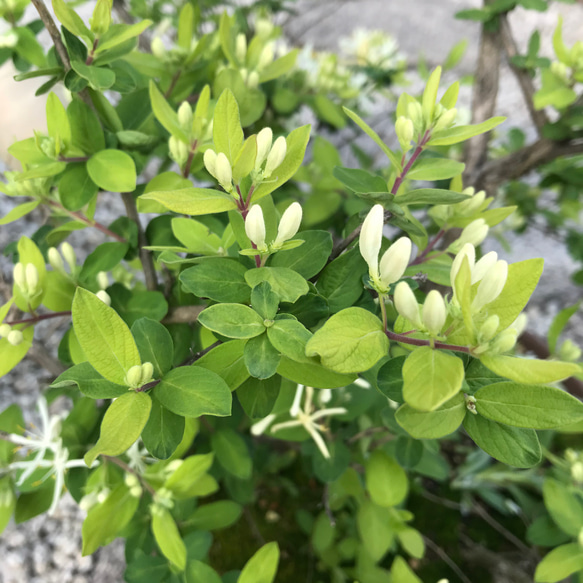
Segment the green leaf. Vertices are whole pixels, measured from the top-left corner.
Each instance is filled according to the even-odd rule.
[[[402,170],[402,166],[398,158],[386,144],[382,140],[378,134],[355,113],[343,106],[344,113],[361,128],[381,149],[389,159],[391,163],[395,168],[398,173]]]
[[[366,486],[373,502],[378,505],[384,507],[391,507],[399,505],[406,497],[409,489],[407,475],[395,459],[389,456],[379,449],[372,453],[365,466],[366,474]]]
[[[279,297],[273,292],[269,283],[265,281],[254,287],[250,297],[252,307],[259,315],[265,319],[272,320],[275,318],[278,309],[279,301]]]
[[[152,402],[150,396],[143,392],[131,391],[113,401],[108,408],[102,421],[99,440],[93,448],[86,453],[84,459],[89,467],[99,455],[117,456],[125,452],[140,436],[142,431],[148,420]]]
[[[180,274],[179,278],[185,290],[199,297],[211,299],[218,302],[233,303],[248,303],[250,299],[250,289],[245,279],[247,269],[241,264],[234,260],[225,258],[211,258],[199,264],[185,270]]]
[[[10,405],[0,413],[0,430],[8,433],[12,433],[22,435],[25,425],[24,419],[20,407],[15,404]],[[16,454],[14,445],[7,441],[2,440],[0,443],[0,462],[3,466],[11,462],[15,455]],[[7,476],[8,480],[12,480],[10,476]]]
[[[489,369],[498,375],[520,383],[529,384],[545,384],[559,381],[575,375],[581,372],[581,368],[575,363],[547,360],[526,359],[508,356],[483,354],[480,358],[481,362]]]
[[[14,346],[8,342],[6,338],[0,339],[0,353],[2,357],[0,361],[0,378],[10,371],[24,358],[32,344],[34,332],[34,327],[30,327],[22,330],[23,336],[23,340],[19,345]]]
[[[131,332],[136,343],[142,362],[150,362],[154,367],[154,378],[160,378],[168,372],[172,366],[174,355],[174,348],[172,338],[166,327],[154,320],[149,318],[140,318],[134,322],[131,328]]]
[[[222,583],[222,580],[215,570],[207,564],[197,560],[189,560],[186,569],[186,580],[189,583]],[[190,6],[190,4],[186,4],[185,7]]]
[[[182,463],[167,479],[163,486],[171,491],[174,496],[180,499],[188,498],[193,488],[206,474],[213,464],[214,456],[213,452],[208,454],[188,456]]]
[[[221,239],[209,229],[209,227],[200,222],[193,219],[179,218],[174,218],[172,221],[172,231],[176,238],[188,249],[189,253],[212,256],[217,255],[221,246]]]
[[[143,31],[151,25],[152,21],[146,19],[131,25],[121,24],[113,24],[106,33],[100,37],[99,43],[95,52],[97,54],[99,54],[123,43],[130,39],[140,35]]]
[[[198,320],[203,326],[212,331],[231,338],[252,338],[264,332],[265,326],[262,318],[250,307],[239,304],[217,304],[205,309],[199,316]]]
[[[426,346],[415,349],[408,357],[403,367],[403,395],[407,404],[420,411],[433,411],[453,397],[460,391],[464,377],[464,369],[462,360],[450,354]]]
[[[188,137],[178,120],[177,114],[168,103],[153,81],[150,81],[149,90],[149,94],[153,112],[156,118],[165,129],[174,137],[185,143],[189,142]]]
[[[553,35],[553,46],[555,54],[560,62],[566,65],[571,65],[570,51],[566,46],[563,40],[562,29],[563,22],[562,15],[559,15],[558,19],[558,23]]]
[[[98,187],[91,179],[87,171],[85,164],[68,164],[66,169],[60,178],[58,186],[59,192],[59,197],[63,205],[67,210],[74,211],[78,211],[87,205],[98,192]]]
[[[404,558],[396,555],[391,568],[391,581],[395,583],[423,583],[415,574],[407,562]]]
[[[245,279],[249,285],[253,288],[263,282],[268,282],[274,293],[276,293],[282,302],[288,302],[293,303],[299,299],[299,297],[308,293],[309,287],[307,281],[300,275],[291,269],[283,267],[261,267],[247,270],[245,274]]]
[[[466,414],[466,409],[465,400],[462,394],[458,393],[433,411],[427,412],[417,411],[407,404],[402,405],[396,412],[395,417],[400,426],[408,432],[413,437],[417,439],[438,439],[454,432],[461,424]]]
[[[291,319],[276,319],[273,325],[267,329],[267,334],[271,343],[281,354],[297,362],[306,363],[312,362],[312,360],[306,356],[306,345],[312,336],[312,333],[308,330],[298,321]]]
[[[103,91],[112,87],[116,80],[116,76],[113,70],[105,67],[89,66],[78,61],[72,60],[71,65],[72,69],[82,78],[86,80],[91,88],[97,91]]]
[[[145,447],[155,458],[163,460],[167,459],[174,453],[181,442],[184,434],[185,422],[184,417],[175,414],[164,407],[154,398],[152,401],[152,407],[148,421],[144,428],[141,436]]]
[[[154,389],[154,394],[161,404],[174,413],[188,417],[198,417],[202,415],[227,416],[231,414],[231,391],[223,379],[217,374],[199,366],[175,368],[164,376],[161,381]]]
[[[93,33],[86,27],[81,18],[77,15],[75,11],[68,6],[64,0],[52,0],[53,9],[58,20],[63,24],[66,29],[75,35],[87,38],[91,41],[93,41],[94,37]]]
[[[120,397],[128,393],[128,387],[114,383],[106,379],[102,376],[87,362],[83,362],[68,369],[52,382],[51,387],[59,388],[69,386],[77,386],[84,395],[93,399],[112,399]]]
[[[566,533],[573,537],[577,537],[583,527],[583,504],[580,497],[572,489],[552,478],[545,478],[543,485],[543,496],[545,505],[554,522]]]
[[[340,373],[360,372],[369,369],[388,353],[389,342],[384,332],[381,321],[375,316],[366,310],[356,307],[341,311],[330,318],[314,335],[306,345],[306,356],[320,356],[322,365]]]
[[[511,426],[538,429],[550,429],[583,421],[583,403],[576,398],[559,389],[540,385],[525,385],[509,382],[493,383],[478,390],[474,396],[476,400],[476,408],[479,414],[491,420]]]
[[[542,77],[542,87],[534,94],[533,99],[534,106],[537,111],[548,106],[552,106],[557,109],[564,109],[576,101],[577,97],[577,93],[566,83],[569,83],[557,76],[549,69],[543,69],[541,73]]]
[[[255,378],[250,378],[241,385],[237,390],[237,396],[242,407],[245,412],[250,419],[261,419],[270,414],[280,393],[281,383],[281,377],[277,376],[262,380]]]
[[[293,238],[303,240],[304,244],[293,249],[279,251],[270,258],[269,266],[274,267],[285,267],[291,269],[300,274],[304,278],[309,279],[318,274],[324,267],[332,251],[333,243],[331,234],[326,231],[313,230],[300,232]]]
[[[228,527],[234,523],[240,518],[242,511],[242,506],[231,500],[223,500],[210,503],[198,507],[185,524],[189,529],[206,530],[217,530]]]
[[[59,139],[63,141],[66,146],[70,146],[72,138],[70,125],[66,110],[57,96],[51,92],[47,98],[46,107],[47,129],[49,136],[56,140]]]
[[[423,158],[415,163],[411,170],[407,173],[407,178],[412,180],[435,181],[439,180],[450,179],[463,173],[465,169],[465,164],[445,158]]]
[[[134,161],[128,154],[119,150],[108,149],[98,152],[91,157],[87,163],[87,170],[91,178],[98,186],[104,190],[114,192],[131,192],[135,190],[136,186],[136,170]]]
[[[109,544],[130,521],[138,508],[140,498],[131,495],[128,487],[122,482],[113,489],[104,502],[92,507],[83,523],[82,532],[83,545],[81,555],[86,556],[94,553],[99,547]]]
[[[333,171],[333,176],[354,192],[363,194],[388,192],[387,183],[385,179],[380,176],[364,170],[340,167],[335,167]]]
[[[265,545],[258,550],[244,566],[237,583],[273,583],[276,575],[279,562],[279,548],[277,542],[272,542]]]
[[[17,248],[19,260],[23,265],[32,264],[35,266],[38,273],[38,285],[36,289],[43,290],[44,288],[46,273],[45,259],[34,241],[25,236],[21,236],[18,241]],[[25,312],[30,312],[31,309],[35,309],[41,304],[43,297],[43,293],[40,293],[30,300],[24,297],[18,285],[14,282],[13,287],[13,292],[14,302],[18,308]]]
[[[21,204],[15,207],[0,219],[0,225],[5,225],[13,222],[21,218],[27,214],[31,212],[40,204],[40,200],[36,200]]]
[[[259,83],[261,84],[280,77],[292,69],[296,62],[299,51],[299,49],[293,49],[271,63],[263,69],[260,75]]]
[[[100,245],[91,252],[84,262],[83,267],[79,275],[80,280],[87,282],[92,282],[99,272],[104,271],[109,271],[116,267],[125,256],[129,248],[129,244],[120,242],[107,242]]]
[[[579,302],[573,305],[560,311],[555,317],[549,328],[549,331],[547,337],[550,354],[555,353],[558,339],[570,318],[578,311],[581,305]]]
[[[449,190],[428,188],[424,188],[406,192],[395,197],[395,202],[401,205],[418,204],[455,204],[467,200],[471,196]]]
[[[236,389],[250,376],[244,362],[244,347],[247,340],[233,340],[219,345],[203,356],[197,362],[197,367],[203,367],[219,375],[227,384],[232,391]]]
[[[105,143],[103,131],[96,113],[86,104],[79,100],[73,100],[67,108],[67,113],[71,127],[72,139],[73,144],[81,149],[88,154],[92,154],[105,148]]]
[[[274,172],[274,176],[268,181],[263,182],[254,192],[252,198],[252,202],[256,202],[269,194],[293,177],[296,172],[302,164],[310,135],[310,126],[306,125],[294,130],[286,137],[287,151],[285,159],[277,168]]]
[[[215,107],[213,121],[213,141],[217,153],[224,153],[232,167],[234,164],[243,144],[244,137],[239,114],[239,108],[232,90],[226,89],[222,93]]]
[[[376,562],[380,560],[386,553],[392,545],[395,537],[395,532],[391,522],[391,517],[388,509],[377,505],[369,500],[365,500],[359,507],[357,514],[357,524],[359,535],[368,555]]]
[[[463,423],[465,429],[472,440],[483,450],[497,460],[513,467],[522,468],[529,468],[539,463],[542,455],[539,441],[535,431],[531,429],[525,429],[512,427],[488,420],[478,415],[467,414]]]
[[[139,197],[140,200],[152,200],[164,205],[167,209],[177,213],[194,216],[201,215],[218,213],[236,209],[237,205],[232,197],[223,192],[211,189],[210,188],[186,188],[170,191],[154,191],[144,194]]]
[[[90,292],[82,288],[78,288],[73,301],[72,312],[73,325],[78,341],[92,366],[104,377],[111,382],[122,385],[126,384],[125,378],[128,371],[131,367],[142,364],[139,353],[132,335],[127,326],[115,311]]]
[[[271,377],[276,373],[280,360],[280,354],[272,345],[266,333],[264,333],[251,339],[245,344],[244,355],[245,364],[251,376],[260,379],[266,379]]]
[[[570,543],[558,547],[550,551],[539,564],[536,569],[534,579],[535,583],[554,583],[565,580],[571,575],[579,571],[583,570],[583,550],[578,543]]]
[[[250,479],[252,472],[252,463],[246,443],[240,435],[231,429],[222,429],[211,434],[211,447],[222,467],[229,473],[240,479],[245,480]]]
[[[354,381],[357,376],[353,374],[342,374],[329,370],[318,363],[317,358],[312,358],[309,363],[299,363],[282,355],[277,371],[279,375],[296,383],[314,387],[315,388],[334,388],[346,386]]]
[[[441,67],[437,66],[431,74],[426,84],[422,99],[423,118],[428,124],[432,122],[439,84],[441,76]]]
[[[187,557],[186,548],[173,518],[169,511],[164,508],[158,507],[157,511],[153,513],[152,520],[152,531],[157,544],[163,555],[180,571],[185,571]]]
[[[379,368],[377,376],[377,386],[380,392],[388,398],[402,404],[404,400],[402,391],[403,385],[403,378],[402,371],[403,365],[407,356],[398,356],[391,359]]]
[[[480,134],[490,131],[506,120],[506,117],[494,117],[479,124],[462,126],[456,126],[452,128],[439,131],[434,134],[427,145],[430,146],[443,146],[455,144],[469,139]]]

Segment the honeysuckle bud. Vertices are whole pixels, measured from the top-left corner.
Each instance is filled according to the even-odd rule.
[[[142,385],[150,381],[152,378],[154,370],[153,364],[150,362],[146,362],[142,364],[141,386]]]
[[[134,474],[128,473],[126,473],[124,477],[124,481],[125,485],[129,488],[131,488],[137,485],[139,485],[139,481],[138,477]]]
[[[436,290],[431,290],[428,294],[424,302],[422,310],[423,324],[430,334],[435,336],[439,334],[443,327],[447,316],[445,302],[441,294]]]
[[[416,131],[421,132],[424,128],[423,112],[422,107],[420,103],[416,101],[409,103],[407,110],[407,114],[410,119],[413,123]]]
[[[378,257],[380,250],[382,241],[384,221],[384,208],[379,204],[373,206],[367,215],[362,225],[359,240],[359,247],[361,255],[365,260],[369,267],[369,274],[372,280],[376,280],[379,278]]]
[[[401,115],[396,121],[395,125],[395,129],[397,137],[402,149],[406,150],[410,149],[410,144],[414,136],[414,125],[411,119],[407,118]]]
[[[19,262],[14,266],[13,271],[13,279],[15,284],[25,293],[27,292],[27,284],[26,279],[25,268],[23,264]]]
[[[183,463],[183,459],[175,459],[177,460],[173,460],[163,469],[164,473],[169,475],[173,473],[181,467]]]
[[[249,88],[253,89],[258,87],[260,79],[259,73],[257,71],[254,71],[250,72],[247,78],[246,83]]]
[[[100,290],[96,293],[96,297],[100,299],[103,303],[110,307],[111,304],[111,299],[108,293],[104,290]]]
[[[267,157],[265,168],[265,176],[269,177],[273,171],[279,167],[286,157],[287,147],[286,139],[281,135],[274,143]]]
[[[387,287],[399,280],[403,275],[409,263],[411,255],[412,244],[410,239],[406,237],[401,237],[388,248],[383,255],[380,261],[379,269],[381,282]]]
[[[517,331],[513,328],[508,328],[499,334],[493,342],[492,347],[492,351],[495,353],[502,353],[507,352],[512,349],[515,345],[518,337]]]
[[[247,68],[241,68],[239,72],[243,81],[246,83],[248,78],[249,72]]]
[[[25,271],[28,293],[33,296],[38,290],[39,280],[39,276],[38,271],[35,265],[29,262],[26,266]]]
[[[273,43],[268,43],[263,49],[259,58],[258,65],[258,69],[260,70],[266,67],[272,63],[274,58],[274,48]]]
[[[472,193],[472,197],[455,205],[455,214],[465,216],[470,216],[478,211],[484,202],[486,197],[486,192],[482,190],[475,194]]]
[[[110,492],[109,488],[106,487],[101,489],[97,495],[97,502],[101,504],[105,502],[109,496]]]
[[[74,250],[70,243],[64,242],[61,246],[61,253],[65,260],[69,266],[71,272],[75,271],[77,258]]]
[[[525,313],[521,313],[509,327],[516,330],[519,337],[524,331],[528,322],[528,317]]]
[[[294,202],[284,212],[279,223],[277,236],[274,242],[275,245],[279,245],[293,237],[297,232],[300,226],[302,219],[302,207],[298,202]]]
[[[135,498],[140,498],[142,494],[142,489],[140,485],[135,485],[137,486],[131,487],[129,492],[130,496],[131,496]]]
[[[106,289],[109,285],[109,279],[107,274],[105,271],[101,271],[97,274],[96,278],[98,285],[102,291],[103,290]]]
[[[468,243],[463,246],[454,259],[450,272],[450,279],[451,287],[455,289],[455,281],[461,267],[463,261],[466,256],[469,262],[470,269],[473,270],[475,262],[475,249],[473,245]]]
[[[2,323],[4,324],[0,324],[0,338],[3,338],[8,336],[12,329],[10,325],[6,323]]]
[[[232,169],[228,159],[226,155],[222,152],[217,155],[216,162],[216,177],[219,183],[223,188],[226,192],[231,192],[232,188]]]
[[[9,344],[13,346],[17,346],[21,344],[23,340],[23,333],[19,330],[11,330],[8,334],[6,338]]]
[[[271,128],[266,127],[261,130],[257,135],[256,141],[257,145],[257,154],[255,164],[255,170],[258,171],[267,157],[271,149],[272,144],[273,134]]]
[[[173,136],[169,137],[169,150],[171,158],[181,167],[185,164],[189,156],[188,147],[184,142],[178,139]]]
[[[264,219],[262,209],[259,205],[253,205],[247,215],[245,221],[245,230],[248,237],[256,246],[259,249],[265,249],[265,240],[266,232]]]
[[[192,109],[190,105],[186,100],[180,106],[177,113],[179,122],[182,127],[186,132],[190,132],[191,126],[192,126],[193,114]]]
[[[135,365],[130,368],[126,374],[125,381],[127,386],[131,388],[139,388],[142,376],[142,369],[141,365]]]
[[[237,60],[241,63],[245,62],[247,51],[247,40],[245,34],[239,33],[236,38],[236,45],[235,52]]]
[[[457,116],[457,108],[453,108],[448,110],[441,114],[434,126],[434,131],[439,131],[443,129],[449,128],[454,122]]]
[[[270,36],[273,30],[274,26],[272,22],[266,18],[259,18],[255,23],[255,31],[256,35],[262,38],[266,38]]]
[[[493,251],[486,254],[479,260],[475,264],[472,269],[472,284],[482,280],[488,271],[496,264],[498,260],[498,256],[496,252]]]
[[[49,263],[55,271],[58,271],[64,274],[65,270],[64,263],[62,257],[58,251],[55,247],[51,247],[48,251],[48,259]]]
[[[217,155],[215,151],[211,149],[209,149],[204,152],[203,159],[204,164],[208,172],[215,178],[217,177],[216,162],[217,164]]]
[[[583,463],[580,461],[576,461],[571,467],[571,475],[574,480],[579,483],[583,482]],[[581,533],[579,536],[581,537]]]
[[[569,82],[569,68],[563,63],[557,61],[551,63],[550,69],[553,74],[564,82]]]
[[[500,325],[500,319],[498,315],[493,315],[486,319],[486,320],[482,325],[479,332],[479,335],[482,342],[486,342],[492,339],[495,335]]]
[[[394,298],[394,304],[397,311],[400,315],[411,322],[417,327],[421,327],[422,325],[420,317],[420,312],[418,303],[412,290],[406,282],[401,282],[395,287]]]
[[[463,229],[462,233],[456,244],[457,247],[461,247],[467,243],[474,245],[474,247],[479,245],[484,241],[487,236],[489,229],[488,225],[482,217],[473,221]]]
[[[476,295],[472,303],[472,310],[476,312],[480,311],[485,305],[495,300],[500,294],[506,282],[508,274],[508,265],[506,261],[500,260],[488,270],[480,282]]]
[[[84,496],[83,496],[79,502],[79,508],[84,511],[87,512],[98,503],[97,498],[97,494],[94,492],[92,492]]]
[[[160,37],[155,37],[151,42],[151,50],[153,55],[160,59],[164,59],[166,55],[166,49],[162,40]]]
[[[569,362],[575,362],[581,360],[582,352],[581,348],[569,339],[568,339],[563,342],[558,352],[559,359]]]

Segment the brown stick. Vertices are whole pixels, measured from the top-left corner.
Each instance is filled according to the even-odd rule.
[[[168,324],[191,323],[196,322],[200,313],[207,307],[203,305],[193,305],[189,306],[181,306],[171,309],[161,323]]]
[[[60,32],[55,23],[51,15],[44,4],[43,0],[31,0],[40,17],[51,37],[56,50],[63,64],[66,71],[70,71],[71,67],[68,52],[61,38]]]

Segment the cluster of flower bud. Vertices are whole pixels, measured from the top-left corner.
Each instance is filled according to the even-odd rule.
[[[410,261],[412,246],[411,240],[406,237],[400,238],[387,249],[379,261],[378,257],[382,244],[384,221],[384,208],[378,203],[369,212],[363,223],[360,234],[359,243],[360,252],[369,267],[369,275],[372,286],[379,294],[386,294],[392,284],[401,279]]]
[[[171,67],[182,64],[189,53],[195,49],[198,43],[197,39],[193,39],[191,44],[190,51],[187,50],[182,47],[175,45],[169,49],[165,46],[164,42],[160,36],[157,36],[151,40],[151,50],[153,55]]]
[[[34,264],[30,263],[25,265],[20,262],[13,267],[13,280],[22,295],[26,300],[31,301],[39,295],[42,291],[40,286],[38,270]]]
[[[129,488],[130,492],[129,492],[131,496],[135,498],[139,498],[142,494],[142,488],[140,484],[139,478],[134,474],[130,473],[126,473],[124,479],[125,485]]]
[[[244,33],[239,33],[236,38],[235,47],[235,56],[240,68],[239,70],[243,80],[249,88],[255,88],[259,85],[260,77],[260,73],[273,62],[275,54],[274,42],[267,42],[259,54],[258,58],[254,59],[250,63],[248,52],[247,39]]]
[[[0,183],[0,191],[10,196],[29,196],[36,197],[48,194],[50,189],[50,179],[46,178],[39,178],[24,180],[18,180],[18,177],[23,173],[19,172],[6,172],[2,175],[7,179],[7,183]]]
[[[125,383],[130,389],[135,389],[139,388],[151,380],[153,375],[154,368],[151,362],[146,362],[141,365],[137,365],[133,366],[126,372]]]
[[[169,510],[173,508],[174,504],[172,497],[172,492],[168,489],[163,487],[156,491],[154,497],[154,501],[150,508],[152,515],[158,515],[162,514],[165,510]]]
[[[272,242],[266,243],[266,228],[262,208],[257,204],[252,206],[245,219],[245,230],[248,237],[260,254],[268,254],[280,250],[285,242],[289,241],[297,232],[300,226],[302,218],[302,209],[300,203],[294,202],[285,210],[279,222],[277,236]]]
[[[205,151],[203,159],[206,169],[219,183],[224,190],[229,193],[233,193],[233,186],[232,179],[233,177],[231,165],[226,155],[221,151],[218,155],[212,148]]]
[[[558,354],[560,360],[571,362],[576,362],[580,360],[582,356],[582,349],[571,340],[567,338],[563,343],[559,349]]]
[[[393,301],[398,314],[413,324],[418,331],[424,332],[433,337],[439,337],[445,324],[448,312],[445,301],[441,293],[436,290],[431,290],[426,297],[423,305],[421,309],[412,290],[408,284],[403,281],[396,286]]]
[[[454,123],[457,117],[457,108],[446,109],[442,104],[438,103],[435,107],[434,111],[433,120],[433,132],[437,132],[446,129],[450,128]]]
[[[468,219],[485,210],[493,200],[492,198],[486,198],[486,194],[484,190],[476,192],[472,186],[462,190],[462,194],[468,195],[470,198],[458,203],[447,205],[437,205],[431,208],[429,212],[432,218],[436,221],[438,225],[442,226],[456,219]]]
[[[48,259],[49,263],[54,270],[59,272],[64,276],[74,278],[77,271],[77,259],[76,254],[72,246],[67,241],[61,244],[61,253],[54,247],[49,248],[48,253]],[[65,261],[69,268],[68,273],[65,267]]]
[[[0,324],[0,338],[6,338],[7,342],[13,346],[17,346],[21,344],[24,340],[23,333],[19,330],[12,328],[8,323]]]
[[[573,480],[579,484],[583,484],[583,457],[580,451],[576,451],[570,448],[565,451],[565,457],[570,466],[570,473]]]

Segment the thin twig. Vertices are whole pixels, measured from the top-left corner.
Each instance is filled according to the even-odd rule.
[[[42,0],[32,0],[32,3],[37,11],[45,27],[50,35],[56,50],[63,64],[65,71],[69,71],[71,67],[69,56],[66,48],[63,42],[59,31],[50,13]]]
[[[179,306],[171,309],[162,321],[163,324],[169,324],[192,323],[196,322],[200,313],[207,307],[203,305],[191,305],[189,306]]]
[[[254,537],[259,544],[263,546],[266,542],[258,527],[258,526],[251,512],[247,506],[243,506],[243,512],[248,524]]]
[[[458,345],[452,345],[441,342],[433,342],[429,340],[417,339],[401,334],[398,334],[387,329],[386,334],[389,339],[393,341],[416,346],[431,346],[432,348],[449,350],[471,354],[470,348]]]
[[[11,326],[24,324],[31,325],[41,321],[59,317],[70,316],[72,311],[68,311],[54,312],[47,314],[37,315],[31,318],[22,319],[9,321],[5,323]]]
[[[148,290],[153,291],[157,290],[158,286],[157,277],[152,254],[149,250],[145,249],[148,243],[144,232],[142,228],[133,193],[125,192],[121,194],[128,218],[136,223],[138,231],[138,250],[146,282],[146,286]]]
[[[49,372],[52,376],[56,378],[66,370],[62,363],[52,356],[41,342],[34,341],[27,354],[27,358],[34,360],[37,364]]]
[[[118,458],[113,456],[101,455],[104,459],[113,463],[122,469],[126,472],[135,475],[139,479],[141,483],[148,492],[153,496],[157,493],[154,489],[141,474],[133,469],[127,464]]]
[[[429,538],[423,535],[423,538],[428,548],[429,548],[445,562],[456,574],[463,583],[472,583],[469,578],[465,575],[458,565],[449,556],[444,549],[439,546]]]

